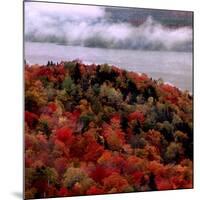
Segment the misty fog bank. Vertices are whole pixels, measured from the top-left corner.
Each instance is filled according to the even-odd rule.
[[[30,2],[25,4],[25,40],[33,42],[43,42],[56,43],[75,46],[96,47],[106,48],[127,49],[154,50],[181,51],[192,51],[192,29],[190,26],[171,28],[168,27],[155,20],[150,16],[142,23],[137,26],[125,21],[120,20],[120,18],[114,22],[110,19],[112,14],[107,12],[104,7],[88,6],[77,5],[59,4],[35,3]]]

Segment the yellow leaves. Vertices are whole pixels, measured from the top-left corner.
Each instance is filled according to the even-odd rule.
[[[58,116],[62,116],[63,112],[63,106],[61,102],[60,101],[56,101],[56,104],[57,108],[55,112],[57,115]]]
[[[30,85],[27,91],[26,89],[25,96],[26,100],[30,100],[35,102],[38,106],[43,106],[47,104],[47,99],[48,101],[47,95],[41,81],[39,80],[35,80],[37,81],[33,82],[31,86]]]
[[[83,100],[80,100],[79,105],[76,107],[81,110],[81,114],[84,115],[86,115],[88,113],[93,113],[93,111],[92,111],[90,103],[85,99],[81,99]]]
[[[80,181],[86,177],[84,176],[86,176],[84,172],[79,168],[69,167],[71,168],[68,168],[64,175],[64,185],[67,187],[72,187],[75,183]]]
[[[167,148],[167,150],[165,154],[166,158],[170,161],[172,160],[176,160],[178,158],[183,154],[184,150],[181,143],[179,143],[171,142]]]
[[[119,69],[109,72],[106,65],[102,68],[107,77],[103,76],[99,77],[96,65],[89,66],[80,64],[85,72],[80,77],[72,71],[59,69],[57,65],[49,67],[29,68],[25,69],[26,89],[25,95],[26,107],[25,140],[26,150],[25,154],[26,168],[33,168],[33,172],[29,171],[27,175],[26,188],[27,197],[33,198],[39,195],[43,197],[44,191],[50,197],[54,190],[52,188],[59,190],[64,189],[60,195],[75,195],[126,192],[133,191],[133,186],[138,192],[152,189],[181,188],[191,187],[192,177],[192,120],[191,109],[192,97],[185,93],[178,97],[178,105],[171,94],[166,100],[165,94],[157,93],[158,86],[144,75],[140,75],[123,71]],[[35,168],[40,168],[38,177],[45,176],[45,182],[38,185],[35,192],[31,181],[35,180]],[[47,191],[39,189],[46,181],[51,187]],[[76,67],[74,62],[71,68]],[[170,104],[170,100],[176,103]],[[165,90],[172,90],[165,87]],[[56,173],[50,167],[54,168]]]
[[[35,195],[36,191],[37,192],[36,188],[33,187],[25,191],[25,195],[26,199],[34,199]]]
[[[183,131],[176,131],[174,134],[175,142],[182,142],[188,139],[188,138],[187,134],[182,132]]]
[[[61,127],[65,125],[67,121],[67,118],[63,116],[61,116],[60,118],[59,116],[58,123],[60,127]]]
[[[81,104],[85,106],[89,105],[88,104],[88,101],[85,99],[81,99],[80,101],[80,105]]]
[[[61,101],[64,102],[65,102],[71,99],[71,96],[67,93],[65,89],[61,90],[57,90],[56,93],[57,91],[57,97],[56,98]]]
[[[88,176],[82,169],[73,167],[69,167],[64,175],[64,182],[65,187],[72,188],[81,194],[85,192],[86,190],[90,188],[93,183],[93,180],[90,178]]]

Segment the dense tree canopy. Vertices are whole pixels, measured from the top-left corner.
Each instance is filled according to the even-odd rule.
[[[146,75],[126,71],[110,65],[86,65],[78,61],[72,61],[44,66],[25,65],[25,195],[26,199],[31,198],[40,198],[61,196],[91,195],[124,192],[192,188],[193,150],[193,124],[192,105],[193,97],[188,92],[184,92],[173,86],[153,80]]]

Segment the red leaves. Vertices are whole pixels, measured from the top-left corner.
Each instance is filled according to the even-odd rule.
[[[113,157],[112,162],[114,167],[120,171],[124,171],[124,169],[125,169],[127,164],[125,158],[120,155],[116,155],[114,156]]]
[[[136,120],[140,122],[141,123],[143,123],[145,119],[144,116],[144,114],[140,112],[136,111],[134,112],[130,114],[129,113],[128,119],[129,121]]]
[[[58,192],[57,195],[60,196],[58,197],[69,196],[70,193],[69,192],[66,188],[62,187]]]
[[[51,112],[55,112],[57,108],[57,105],[54,103],[52,102],[48,104],[48,108],[49,108]]]
[[[173,184],[173,189],[175,189],[182,188],[180,189],[188,188],[192,188],[192,181],[190,180],[186,180],[181,176],[175,176],[171,178],[172,186]]]
[[[158,190],[168,190],[173,189],[173,185],[171,183],[169,179],[158,176],[156,176],[155,180],[156,186]]]
[[[177,104],[178,102],[178,98],[180,95],[180,91],[175,87],[171,85],[167,84],[162,84],[161,86],[160,84],[160,89],[163,94],[165,97],[165,99],[173,104]]]
[[[93,170],[92,171],[90,175],[91,178],[97,182],[101,183],[102,179],[103,179],[108,176],[108,172],[106,168],[102,166],[98,166]]]
[[[102,184],[103,179],[111,175],[112,173],[117,172],[117,170],[111,167],[106,166],[102,165],[98,165],[91,171],[90,176],[90,177],[98,183],[101,183]]]
[[[77,157],[81,159],[87,145],[87,144],[86,140],[81,136],[79,135],[75,137],[72,144],[70,148],[70,156],[73,157]]]
[[[119,114],[115,114],[111,119],[111,123],[114,124],[120,124],[120,115]]]
[[[65,75],[65,71],[64,66],[58,65],[59,66],[53,65],[50,67],[39,67],[37,70],[37,76],[43,76],[47,77],[47,76],[49,77],[54,76]]]
[[[87,161],[91,161],[95,162],[101,155],[104,151],[104,148],[102,146],[95,142],[91,143],[91,144],[87,146],[86,151],[84,155],[84,160]]]
[[[48,198],[49,197],[53,197],[57,195],[57,190],[55,186],[51,185],[49,185],[46,192],[46,197]]]
[[[47,76],[52,75],[52,70],[51,69],[46,67],[47,68],[41,67],[40,67],[38,72],[37,75],[40,76]]]
[[[166,169],[165,169],[164,165],[159,162],[155,161],[150,161],[152,162],[149,162],[148,168],[150,171],[151,172],[155,175],[164,175],[166,173]]]
[[[69,161],[65,158],[60,157],[62,158],[57,158],[54,162],[54,166],[57,172],[60,174],[64,173],[67,167],[68,163],[67,161]]]
[[[104,190],[96,187],[97,186],[93,186],[87,190],[86,194],[89,195],[95,195],[104,194]]]
[[[144,82],[144,81],[148,81],[149,79],[147,75],[143,73],[143,74],[138,73],[134,72],[129,72],[128,74],[131,79],[137,83]]]
[[[59,140],[66,144],[71,144],[73,137],[71,129],[70,129],[67,127],[63,127],[61,128],[56,131],[56,135],[58,139]]]
[[[155,178],[155,182],[158,190],[165,190],[176,189],[180,188],[178,189],[188,188],[192,188],[192,181],[190,180],[186,180],[182,175],[178,176],[175,175],[168,178],[166,175],[164,177],[160,176],[156,176]]]
[[[25,112],[25,121],[31,129],[32,128],[36,125],[36,124],[38,120],[38,116],[34,113],[26,111]]]
[[[36,179],[33,183],[33,187],[36,188],[38,193],[43,194],[44,194],[45,190],[46,192],[48,188],[48,184],[46,180],[44,179]]]
[[[79,66],[80,72],[72,73],[70,79],[73,84],[72,92],[67,91],[62,84],[65,77],[69,77],[69,70],[65,68],[63,63],[57,65],[53,64],[47,67],[43,66],[25,67],[26,95],[25,130],[25,164],[27,172],[26,179],[26,197],[42,197],[92,195],[123,192],[136,191],[176,189],[181,188],[192,188],[192,162],[190,158],[192,122],[192,97],[176,88],[167,84],[158,84],[143,74],[139,74],[122,70],[113,66],[109,67],[112,77],[105,81],[103,77],[97,77],[97,66],[93,64],[89,66],[82,64],[77,65],[73,61],[73,66]],[[106,83],[109,98],[101,98],[101,86]],[[109,101],[114,97],[121,101]]]
[[[169,84],[162,84],[160,87],[162,90],[170,94],[174,94],[178,92],[178,90],[173,86]]]
[[[132,180],[134,185],[140,185],[143,177],[144,175],[144,173],[140,171],[137,171],[133,173],[132,176]]]
[[[130,155],[127,159],[127,162],[125,171],[130,174],[134,173],[134,172],[139,170],[140,171],[146,170],[146,165],[145,160],[140,158],[133,155],[131,157]]]
[[[106,190],[112,192],[112,193],[119,192],[123,192],[127,189],[129,188],[129,184],[127,180],[119,174],[114,172],[114,173],[109,176],[110,177],[105,178],[103,182],[104,182],[104,186]]]

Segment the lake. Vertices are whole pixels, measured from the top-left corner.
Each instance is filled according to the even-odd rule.
[[[54,62],[66,61],[78,59],[87,64],[88,63],[102,64],[106,63],[114,65],[127,70],[136,72],[145,73],[154,79],[162,78],[166,82],[170,83],[183,90],[188,90],[192,92],[192,52],[182,52],[160,51],[154,51],[115,49],[94,48],[78,46],[70,46],[60,45],[53,43],[47,43],[25,42],[25,60],[30,64],[47,64],[48,59]]]

